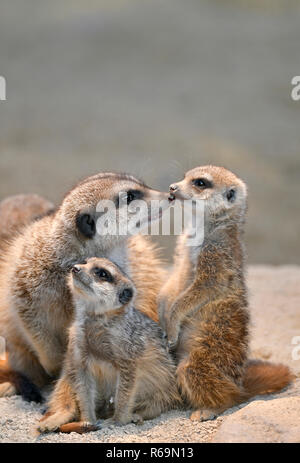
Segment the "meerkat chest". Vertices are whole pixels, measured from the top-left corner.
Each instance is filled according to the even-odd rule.
[[[85,324],[85,337],[87,349],[95,359],[99,362],[103,361],[110,363],[112,359],[112,339],[110,326],[104,321],[97,321],[97,319],[88,319]]]
[[[104,382],[112,384],[116,382],[118,372],[112,363],[104,360],[99,359],[99,358],[92,355],[89,359],[89,364],[88,362],[89,369],[92,374],[97,381],[97,382],[102,383]]]
[[[199,261],[200,249],[199,247],[191,246],[186,246],[184,256],[182,269],[181,276],[182,274],[185,281],[185,287],[187,287],[192,283],[196,276],[198,263]]]

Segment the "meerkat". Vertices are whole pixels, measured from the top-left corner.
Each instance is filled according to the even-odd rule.
[[[61,400],[59,382],[50,400],[49,415],[40,421],[38,429],[41,432],[59,430],[67,432],[68,426],[60,427],[71,421],[78,419],[77,430],[93,429],[97,422],[96,408],[106,411],[106,406],[114,396],[114,409],[113,416],[101,422],[100,427],[112,424],[117,425],[124,425],[131,422],[141,423],[145,420],[154,418],[162,413],[180,404],[180,398],[177,388],[175,376],[175,363],[166,349],[166,344],[161,327],[146,315],[135,309],[133,301],[135,290],[133,283],[115,264],[105,258],[91,258],[84,264],[74,266],[70,275],[69,284],[75,304],[75,318],[70,328],[69,343],[61,378],[66,377],[76,397],[77,409],[71,409]],[[73,422],[70,429],[75,430]]]
[[[0,251],[4,253],[11,240],[28,224],[54,212],[55,208],[52,202],[36,194],[20,194],[5,198],[0,203]],[[29,380],[25,375],[10,369],[5,360],[0,360],[0,384],[3,383],[2,390],[3,395],[9,396],[14,394],[16,390],[20,392],[25,399],[35,401],[40,403],[43,399],[38,389]]]
[[[46,199],[36,194],[20,194],[3,199],[0,203],[0,248],[3,249],[8,242],[24,227],[35,220],[54,212],[54,205]]]
[[[157,321],[157,295],[165,278],[165,272],[156,247],[143,235],[132,236],[128,233],[101,233],[98,228],[99,220],[104,217],[110,224],[114,222],[119,225],[121,232],[136,215],[134,203],[142,198],[146,207],[139,216],[139,223],[147,224],[151,221],[158,220],[160,213],[150,215],[151,200],[163,201],[161,209],[169,207],[167,194],[149,188],[144,183],[129,175],[110,173],[100,173],[82,181],[67,194],[58,208],[54,213],[27,226],[12,240],[5,252],[1,257],[0,268],[0,335],[6,339],[8,354],[7,369],[23,374],[37,386],[41,387],[59,374],[67,345],[67,329],[73,318],[73,306],[70,291],[66,282],[66,276],[73,265],[90,257],[107,257],[120,266],[132,279],[137,287],[136,307]],[[0,396],[10,395],[16,392],[15,386],[3,382],[0,386]],[[72,395],[66,383],[64,391],[65,400],[72,399]],[[104,201],[107,211],[103,215],[97,209]]]
[[[183,180],[170,186],[171,199],[201,201],[204,206],[204,237],[202,242],[191,245],[192,228],[189,224],[178,241],[173,272],[161,292],[159,298],[160,321],[166,332],[170,349],[174,350],[178,364],[176,375],[180,391],[194,411],[190,418],[201,421],[213,418],[227,409],[256,395],[278,391],[287,386],[294,377],[286,366],[259,361],[248,360],[248,342],[249,318],[246,286],[245,282],[243,232],[247,203],[247,191],[245,183],[232,173],[224,168],[213,166],[203,166],[187,172]]]

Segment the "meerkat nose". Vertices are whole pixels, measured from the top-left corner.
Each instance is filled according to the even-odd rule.
[[[170,192],[174,192],[178,190],[178,185],[176,184],[171,184],[169,188]]]
[[[75,265],[74,265],[72,269],[72,272],[76,274],[80,272],[81,270],[81,268],[79,266]]]
[[[125,304],[129,302],[132,298],[133,296],[133,292],[131,288],[125,288],[119,295],[119,300],[121,304]]]
[[[176,198],[174,193],[179,189],[179,188],[177,184],[171,184],[169,188],[170,192],[170,194],[168,198],[169,202],[173,202]]]

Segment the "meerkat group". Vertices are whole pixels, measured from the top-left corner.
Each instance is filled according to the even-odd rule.
[[[0,264],[0,333],[7,341],[7,361],[0,364],[0,397],[20,393],[28,400],[39,400],[39,388],[58,378],[45,415],[38,426],[41,432],[55,430],[84,432],[112,422],[118,424],[152,418],[169,409],[183,406],[193,410],[191,418],[201,421],[211,419],[223,411],[256,395],[278,391],[292,382],[293,376],[286,366],[248,360],[249,318],[244,270],[243,232],[247,202],[247,190],[243,181],[226,169],[213,166],[203,166],[189,171],[183,180],[170,186],[170,192],[166,193],[151,189],[131,175],[103,173],[87,178],[68,193],[55,211],[45,209],[38,220],[30,220],[30,214],[22,226],[15,225],[16,232],[6,241]],[[159,219],[159,215],[153,218],[149,213],[151,200],[162,201],[162,212],[176,201],[202,201],[204,234],[202,242],[191,245],[189,225],[178,239],[171,276],[164,268],[157,249],[144,235],[102,234],[97,230],[98,201],[110,201],[117,209],[117,215],[108,209],[108,220],[116,219],[119,225],[128,222],[127,209],[132,201],[143,199],[148,206],[139,220],[145,223]],[[109,417],[99,424],[100,416]],[[167,334],[164,341],[162,330]]]
[[[126,208],[133,200],[142,198],[150,206],[151,200],[167,200],[167,194],[149,188],[144,184],[130,175],[121,175],[110,173],[103,173],[91,177],[81,182],[67,194],[61,204],[55,212],[31,223],[14,236],[1,257],[0,266],[0,336],[5,337],[8,350],[8,369],[26,375],[31,382],[41,388],[59,374],[67,346],[67,330],[72,320],[74,308],[70,291],[66,279],[71,268],[75,265],[91,257],[107,257],[120,266],[134,280],[137,290],[136,307],[157,321],[156,298],[166,275],[157,251],[151,242],[141,235],[136,236],[99,234],[96,229],[98,212],[96,207],[100,201],[109,201],[113,204],[118,204],[118,214],[116,218],[119,222],[127,220]],[[0,396],[15,394],[17,385],[4,382],[0,386]],[[120,192],[125,193],[125,197],[120,199]],[[64,394],[68,394],[67,386]]]

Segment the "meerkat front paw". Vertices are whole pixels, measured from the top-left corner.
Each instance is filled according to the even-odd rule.
[[[142,425],[144,421],[142,416],[136,413],[132,415],[132,422],[137,425]]]
[[[177,350],[176,349],[178,344],[178,337],[176,340],[170,339],[172,340],[168,340],[167,349],[169,353],[172,353]]]
[[[159,323],[162,329],[165,330],[166,328],[165,308],[165,301],[161,300],[159,301],[158,302],[158,309],[159,319]]]
[[[118,426],[118,422],[112,417],[111,418],[105,419],[101,419],[96,422],[96,424],[100,430],[101,429],[106,428],[114,426]]]
[[[172,352],[176,350],[178,344],[179,338],[179,327],[174,325],[173,326],[169,326],[167,330],[167,348],[169,352]]]

